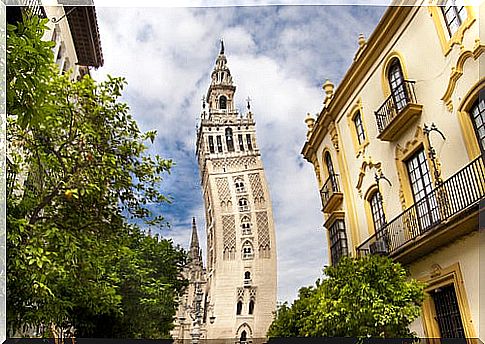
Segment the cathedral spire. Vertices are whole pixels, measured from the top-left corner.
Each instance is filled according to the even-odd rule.
[[[195,217],[193,217],[192,220],[192,230],[191,241],[189,251],[189,257],[191,261],[191,262],[197,266],[202,264],[201,253],[201,249],[200,249],[198,237],[196,224]]]
[[[221,42],[220,55],[222,55],[224,54],[224,43],[222,38],[221,37],[220,44]]]
[[[199,243],[197,231],[195,216],[192,219],[192,230],[191,243],[190,248],[191,250],[195,248],[198,250],[199,248]]]

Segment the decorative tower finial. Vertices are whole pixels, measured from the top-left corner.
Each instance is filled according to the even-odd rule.
[[[247,102],[247,109],[250,110],[250,104],[251,98],[248,96],[246,100]]]
[[[222,37],[220,40],[221,46],[220,53],[221,55],[224,54],[224,43]]]

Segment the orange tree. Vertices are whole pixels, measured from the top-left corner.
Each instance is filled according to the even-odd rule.
[[[164,219],[149,210],[168,200],[160,191],[163,174],[170,171],[172,161],[147,154],[148,145],[153,143],[156,133],[140,131],[126,104],[118,101],[126,81],[121,78],[111,78],[98,84],[87,75],[78,82],[71,81],[68,74],[61,75],[53,62],[52,43],[41,41],[46,22],[34,16],[7,28],[7,137],[11,172],[18,173],[11,190],[7,190],[7,321],[10,334],[26,332],[48,336],[50,329],[71,330],[78,336],[140,337],[153,338],[168,336],[176,306],[176,297],[182,292],[186,282],[178,277],[186,259],[185,252],[168,240],[144,235],[139,226],[163,226]]]
[[[329,266],[324,269],[325,278],[317,281],[315,287],[301,288],[299,297],[289,308],[286,304],[277,311],[277,316],[271,325],[268,332],[268,337],[349,337],[364,338],[369,337],[392,338],[404,337],[408,338],[415,335],[408,330],[411,322],[419,316],[424,293],[422,283],[410,278],[404,268],[387,257],[375,255],[371,255],[354,259],[345,257],[335,266]]]

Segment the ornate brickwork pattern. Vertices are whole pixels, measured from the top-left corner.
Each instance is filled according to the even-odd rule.
[[[236,245],[235,215],[224,215],[222,216],[223,236],[223,259],[235,259]]]
[[[244,298],[244,288],[238,287],[237,290],[237,299],[242,301]]]
[[[252,300],[256,299],[256,292],[257,288],[255,287],[251,287],[249,290],[249,295],[250,299],[254,299]]]
[[[226,202],[231,199],[230,198],[230,192],[229,187],[228,178],[225,177],[221,178],[216,178],[216,182],[218,193],[219,200],[222,202]]]
[[[263,190],[259,173],[252,173],[250,174],[249,175],[249,179],[253,196],[254,202],[257,208],[260,208],[264,206],[264,194]]]
[[[258,245],[260,258],[270,258],[270,241],[268,223],[268,219],[267,212],[263,211],[259,211],[261,212],[256,212],[256,219],[258,238]]]
[[[256,165],[256,157],[236,157],[233,158],[213,160],[213,166],[214,170],[218,172],[223,171],[227,171],[236,169],[240,170],[241,168],[245,169]]]

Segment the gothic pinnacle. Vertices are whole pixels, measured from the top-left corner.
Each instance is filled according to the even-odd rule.
[[[222,37],[220,41],[221,45],[220,54],[223,55],[224,53],[224,43]]]
[[[197,232],[195,216],[192,219],[192,230],[191,245],[191,249],[194,248],[200,249],[199,248],[199,244]]]

